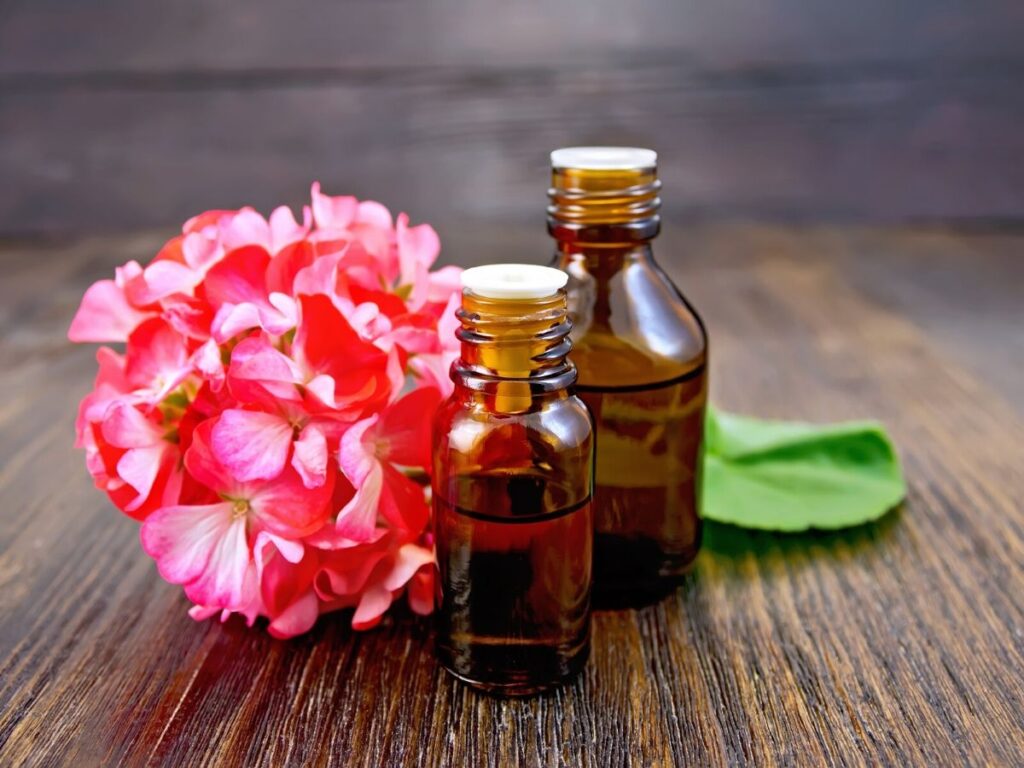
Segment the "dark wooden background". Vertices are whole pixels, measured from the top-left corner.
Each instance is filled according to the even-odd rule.
[[[213,765],[571,765],[995,765],[1024,765],[1024,192],[1024,6],[1010,2],[636,2],[288,2],[0,1],[0,766]],[[556,145],[585,142],[652,144],[662,153],[667,222],[659,258],[706,318],[712,338],[712,396],[721,406],[769,417],[827,420],[877,416],[889,426],[903,457],[910,491],[906,504],[879,522],[844,532],[780,536],[711,524],[692,579],[672,597],[649,609],[596,614],[592,661],[578,682],[547,697],[509,702],[478,696],[448,679],[433,663],[430,624],[400,612],[376,631],[353,633],[344,614],[323,618],[309,636],[282,643],[239,622],[195,624],[179,589],[163,583],[138,545],[138,530],[93,489],[71,437],[74,412],[94,373],[93,349],[67,344],[65,331],[85,287],[128,259],[147,260],[183,218],[204,208],[303,202],[313,177],[333,191],[377,198],[439,228],[446,262],[543,261],[549,249],[543,225],[546,152]]]
[[[0,231],[17,233],[163,227],[205,208],[302,202],[314,177],[335,190],[378,198],[429,221],[536,219],[543,203],[547,151],[567,143],[633,143],[660,149],[670,212],[693,217],[751,216],[797,220],[1020,219],[1024,188],[1024,4],[1010,0],[969,3],[958,0],[734,0],[710,2],[592,0],[500,2],[488,0],[294,0],[177,0],[165,3],[115,0],[0,0]]]

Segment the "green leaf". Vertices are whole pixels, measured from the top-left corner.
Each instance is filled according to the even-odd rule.
[[[866,421],[821,425],[792,422],[765,421],[720,411],[709,406],[706,429],[702,505],[704,518],[745,527],[784,531],[800,531],[808,528],[833,529],[860,524],[880,517],[904,498],[906,489],[898,457],[885,430],[879,423]]]

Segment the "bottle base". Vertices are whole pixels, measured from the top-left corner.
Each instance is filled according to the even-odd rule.
[[[613,585],[605,587],[595,585],[592,598],[594,610],[615,610],[638,609],[655,605],[674,593],[676,589],[682,582],[682,578],[671,582],[662,582],[653,584]]]
[[[458,669],[449,660],[452,655],[439,647],[440,665],[451,675],[461,682],[482,693],[502,697],[522,697],[540,694],[571,682],[585,668],[590,648],[588,640],[582,644],[573,652],[566,654],[563,649],[548,647],[531,649],[534,663],[528,666],[512,669],[495,664],[483,665],[470,665],[470,669]],[[497,661],[501,658],[501,650],[492,646],[487,649],[487,655]],[[512,658],[521,657],[523,646],[513,646],[507,650]]]
[[[656,540],[644,537],[598,533],[595,537],[594,578],[592,602],[594,608],[608,610],[646,607],[657,603],[674,592],[683,583],[695,564],[700,545],[699,538],[693,547],[683,552],[665,552]]]

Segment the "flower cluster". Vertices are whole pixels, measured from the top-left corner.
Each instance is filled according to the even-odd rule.
[[[446,374],[455,353],[454,316],[459,270],[453,266],[430,272],[441,245],[430,225],[410,226],[404,213],[396,219],[380,203],[323,195],[316,183],[300,224],[288,208],[277,208],[267,220],[254,210],[210,211],[194,218],[144,267],[132,260],[88,289],[68,333],[73,342],[124,342],[123,353],[101,346],[94,389],[82,400],[77,421],[77,444],[85,449],[88,471],[119,509],[141,522],[141,543],[167,581],[182,585],[197,619],[241,613],[250,622],[267,616],[271,633],[282,638],[308,631],[322,612],[354,606],[353,627],[370,628],[404,591],[413,610],[427,614],[433,607],[432,549],[424,484],[415,481],[430,469],[429,415],[452,385]]]

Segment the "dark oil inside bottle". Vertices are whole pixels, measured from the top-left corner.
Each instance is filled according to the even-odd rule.
[[[706,379],[703,364],[676,378],[653,386],[578,386],[578,394],[592,411],[597,427],[597,464],[594,494],[595,530],[594,561],[595,601],[601,608],[635,605],[658,598],[675,588],[693,564],[700,548],[702,524],[698,508]]]
[[[433,502],[440,586],[438,617],[438,655],[444,666],[465,681],[483,689],[514,695],[532,694],[575,675],[585,664],[589,646],[589,613],[593,525],[590,498],[574,499],[575,492],[547,480],[543,475],[524,469],[485,472],[449,477],[447,494],[436,494]]]

